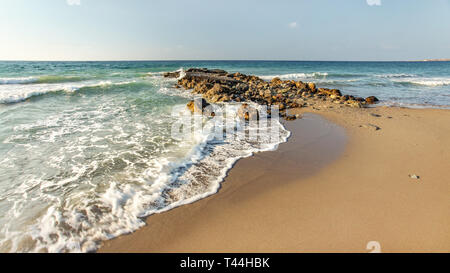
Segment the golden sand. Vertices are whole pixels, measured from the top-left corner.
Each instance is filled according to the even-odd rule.
[[[296,111],[317,113],[321,116],[306,114],[303,119],[287,123],[285,127],[294,133],[291,139],[276,151],[257,154],[253,157],[240,160],[230,172],[219,193],[203,200],[160,214],[150,216],[147,220],[148,225],[136,232],[105,243],[99,252],[370,252],[366,248],[370,241],[378,242],[383,252],[450,252],[450,110],[412,109],[380,107],[368,109],[354,109],[337,105]]]

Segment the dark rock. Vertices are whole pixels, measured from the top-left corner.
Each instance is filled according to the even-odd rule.
[[[347,101],[351,98],[347,95],[343,95],[345,96],[341,96],[340,99],[343,101]]]
[[[264,105],[279,105],[281,111],[308,105],[305,101],[312,103],[319,101],[331,102],[337,104],[341,104],[352,107],[362,108],[369,104],[375,103],[379,100],[373,96],[366,99],[342,94],[340,90],[336,89],[319,88],[313,83],[305,83],[301,81],[296,81],[288,80],[284,81],[279,78],[274,78],[271,82],[267,82],[258,77],[245,75],[241,73],[230,74],[223,70],[209,70],[205,68],[192,68],[187,70],[184,78],[178,81],[178,87],[182,87],[186,89],[193,89],[193,93],[202,94],[205,99],[212,103],[233,101],[242,102],[249,101]],[[179,72],[169,72],[173,74],[167,73],[167,77],[177,77]]]
[[[193,92],[197,94],[205,94],[208,90],[212,88],[212,84],[206,82],[202,82],[194,87],[194,91]]]
[[[293,115],[288,115],[283,118],[287,121],[292,121],[297,120],[297,116]]]
[[[189,69],[185,72],[192,73],[207,73],[210,71],[206,68],[191,68]]]
[[[292,102],[288,104],[287,107],[290,108],[300,108],[301,107],[300,104],[299,104],[295,102]]]
[[[377,131],[382,129],[376,125],[370,124],[364,124],[366,125],[362,125],[361,127],[372,130]]]
[[[363,104],[362,106],[361,102],[354,100],[350,100],[346,102],[348,105],[354,108],[363,108]]]
[[[285,104],[283,103],[278,103],[277,105],[279,106],[279,110],[282,111],[286,110],[287,108]]]
[[[166,78],[179,78],[180,76],[180,72],[178,71],[174,72],[167,72],[162,75]]]
[[[187,104],[187,108],[192,112],[190,113],[203,114],[205,108],[209,107],[211,105],[204,99],[197,99],[191,101]]]
[[[239,108],[237,113],[238,117],[239,117],[247,121],[254,120],[252,121],[259,120],[259,113],[257,109],[253,107],[252,107],[248,104],[245,103]]]
[[[300,82],[296,82],[296,87],[301,91],[305,90],[307,89],[307,85],[303,82],[299,81]]]
[[[419,180],[420,178],[420,176],[413,174],[408,176],[412,179],[414,179]]]
[[[244,83],[238,83],[235,87],[236,91],[241,92],[239,93],[245,92],[249,90],[249,85]]]
[[[308,83],[308,89],[312,91],[316,91],[316,85],[313,83]]]
[[[213,69],[215,70],[209,70],[209,73],[217,74],[219,75],[226,76],[228,73],[226,71],[218,69]]]
[[[281,84],[282,84],[282,80],[281,79],[277,77],[277,78],[272,79],[271,84],[273,86],[277,86]]]
[[[372,96],[370,97],[369,97],[365,99],[366,103],[370,104],[374,104],[380,101],[379,100],[377,97],[373,96]]]

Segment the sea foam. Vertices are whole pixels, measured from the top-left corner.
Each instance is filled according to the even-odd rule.
[[[328,73],[320,72],[314,72],[312,73],[292,73],[288,74],[272,75],[266,75],[258,76],[262,79],[267,80],[271,80],[274,78],[279,78],[283,80],[291,80],[306,79],[310,79],[324,77],[328,76]]]
[[[26,100],[32,97],[41,96],[49,93],[64,92],[75,92],[81,89],[86,88],[107,86],[116,85],[124,85],[136,82],[134,81],[113,82],[111,81],[99,81],[95,82],[92,81],[88,82],[73,83],[59,84],[28,84],[6,85],[0,85],[0,104],[8,104],[21,102]]]
[[[246,130],[253,130],[259,136],[255,141],[244,138],[245,131],[226,133],[223,138],[218,138],[213,132],[206,130],[194,130],[190,139],[176,140],[171,137],[170,128],[180,118],[189,117],[190,113],[185,110],[174,116],[168,112],[171,107],[160,109],[156,107],[142,117],[139,110],[129,111],[127,104],[117,104],[113,97],[99,96],[94,103],[85,100],[70,109],[33,122],[17,125],[12,128],[13,134],[4,140],[4,144],[14,147],[2,163],[4,171],[16,177],[17,185],[13,183],[1,193],[0,200],[7,197],[8,201],[2,205],[9,209],[0,228],[0,252],[87,252],[96,250],[101,242],[136,230],[145,225],[143,217],[168,210],[181,205],[188,204],[217,193],[227,173],[238,160],[258,152],[273,150],[288,139],[290,133],[276,120],[267,127],[250,126]],[[17,162],[40,162],[36,155],[48,154],[40,169],[35,168],[15,169]],[[174,84],[161,78],[160,98],[166,98],[165,92]],[[280,137],[272,140],[268,132],[274,126]],[[240,104],[230,105],[230,115],[235,115]],[[238,128],[243,125],[231,119],[230,124]],[[31,219],[27,216],[31,211],[37,212]],[[175,106],[185,109],[185,103]],[[146,93],[138,93],[141,98]],[[173,94],[180,91],[173,89]],[[27,160],[22,159],[27,154]]]
[[[39,79],[36,77],[20,77],[18,78],[0,78],[0,85],[15,84],[19,84],[34,83],[38,81]]]
[[[397,83],[408,85],[412,85],[427,86],[431,87],[446,86],[450,85],[450,78],[410,78],[406,79],[403,79],[395,80],[396,84]]]

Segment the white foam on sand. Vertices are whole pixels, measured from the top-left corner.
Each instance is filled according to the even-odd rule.
[[[31,143],[59,143],[59,147],[45,162],[64,175],[59,179],[49,179],[48,175],[31,176],[17,187],[13,187],[4,192],[11,202],[7,217],[16,221],[8,220],[0,229],[0,250],[4,252],[87,252],[96,250],[102,241],[135,231],[145,224],[143,217],[169,210],[175,207],[191,203],[217,193],[227,173],[238,160],[258,152],[274,150],[291,135],[278,120],[267,126],[251,125],[247,130],[256,132],[257,138],[252,140],[244,137],[246,130],[229,133],[222,139],[213,132],[206,130],[195,130],[190,139],[174,142],[169,135],[149,134],[153,130],[160,132],[159,125],[172,124],[178,119],[162,116],[156,119],[154,114],[149,116],[152,126],[141,120],[126,120],[127,112],[108,101],[89,114],[77,110],[58,114],[36,124],[16,126],[14,136],[7,139],[4,143],[21,143],[30,137],[35,140],[22,148],[31,151],[37,148]],[[104,175],[105,170],[122,165],[123,170],[96,184],[99,174]],[[68,135],[79,136],[65,146],[60,142]],[[111,116],[122,117],[120,125],[115,121],[111,126],[107,122]],[[39,212],[31,218],[21,218],[32,210]],[[280,138],[272,138],[268,131],[274,129]],[[231,119],[232,125],[239,129],[243,124]],[[236,104],[230,107],[234,115],[240,105]],[[179,119],[191,115],[186,111],[182,111]],[[111,149],[110,144],[123,148]],[[149,151],[148,142],[154,149]],[[151,154],[157,150],[161,150],[156,155]],[[11,162],[1,162],[7,166]],[[97,131],[102,136],[97,138]]]

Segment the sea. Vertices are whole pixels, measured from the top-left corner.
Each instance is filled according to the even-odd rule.
[[[277,149],[278,145],[288,140],[290,132],[278,121],[272,123],[279,138],[266,137],[268,128],[249,128],[257,132],[258,138],[235,137],[238,132],[227,132],[221,139],[207,131],[191,128],[192,136],[188,138],[173,138],[172,129],[184,114],[173,109],[184,109],[187,102],[195,97],[187,91],[174,88],[177,79],[165,79],[162,73],[195,67],[226,70],[259,76],[267,81],[275,77],[316,83],[320,87],[340,89],[344,93],[363,97],[378,96],[381,105],[420,108],[450,108],[450,62],[321,62],[265,61],[122,61],[118,62],[0,62],[0,252],[93,252],[106,240],[135,231],[145,225],[145,217],[197,201],[218,192],[227,173],[239,159],[251,156],[255,153]]]

